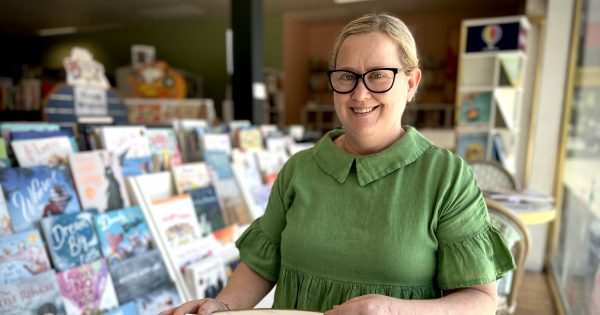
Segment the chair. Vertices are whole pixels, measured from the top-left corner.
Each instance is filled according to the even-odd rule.
[[[485,160],[483,161],[471,161],[469,164],[480,187],[482,191],[507,190],[519,190],[520,186],[515,177],[498,162],[490,160]]]
[[[530,244],[530,237],[527,228],[520,218],[504,206],[490,199],[486,199],[486,202],[491,223],[504,237],[515,259],[516,269],[506,274],[497,282],[498,300],[498,308],[496,314],[512,314],[516,308],[516,301],[520,284],[525,272],[524,267],[528,253]]]

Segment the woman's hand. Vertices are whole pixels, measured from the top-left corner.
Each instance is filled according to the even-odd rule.
[[[369,315],[373,314],[382,315],[388,315],[397,314],[396,307],[399,300],[397,299],[382,295],[371,294],[353,298],[340,305],[336,305],[333,309],[324,313],[324,315]]]
[[[173,308],[164,311],[158,314],[161,315],[179,315],[190,314],[207,315],[211,314],[216,311],[229,309],[224,304],[214,299],[207,298],[207,299],[194,300]]]

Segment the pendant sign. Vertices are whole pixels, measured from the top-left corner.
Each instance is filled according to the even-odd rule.
[[[108,114],[108,108],[107,97],[106,90],[92,87],[84,87],[74,86],[74,100],[75,116],[104,116]]]
[[[527,26],[518,20],[513,22],[497,23],[492,24],[486,23],[479,25],[470,25],[467,29],[467,35],[465,53],[489,52],[500,51],[525,51],[527,36]]]

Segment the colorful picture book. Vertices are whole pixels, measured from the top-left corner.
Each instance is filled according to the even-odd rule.
[[[200,136],[201,150],[204,152],[211,151],[215,151],[224,152],[228,155],[230,154],[232,149],[231,138],[228,134],[220,133],[207,133],[209,134],[204,134]]]
[[[205,236],[210,233],[219,229],[223,228],[225,224],[223,216],[216,191],[212,185],[209,186],[190,190],[188,191],[192,199],[202,236]]]
[[[186,279],[189,283],[191,293],[195,299],[210,298],[215,298],[225,285],[227,278],[225,264],[218,255],[210,256],[195,263],[187,267],[185,271],[185,275]]]
[[[179,305],[183,302],[174,284],[168,284],[145,295],[135,299],[136,308],[139,315],[155,315],[161,312]]]
[[[25,140],[15,140],[11,141],[11,146],[20,167],[28,167],[46,165],[51,166],[55,166],[62,163],[66,163],[69,155],[74,152],[74,149],[71,142],[67,136],[59,136],[55,137]]]
[[[12,234],[13,232],[12,223],[9,215],[7,206],[3,191],[1,185],[0,186],[0,236]]]
[[[487,156],[488,143],[489,133],[485,132],[480,133],[461,133],[458,138],[457,153],[468,161],[484,160]]]
[[[471,126],[486,127],[490,124],[492,104],[492,92],[486,91],[487,92],[466,93],[461,95],[462,101],[460,108],[460,118],[459,123],[464,126]]]
[[[195,162],[193,163],[188,163],[175,166],[172,169],[173,178],[177,192],[177,193],[181,194],[186,192],[189,190],[209,186],[211,183],[211,179],[208,167],[205,162]]]
[[[72,182],[69,170],[64,166],[53,168],[46,166],[40,166],[29,168],[14,168],[0,169],[0,184],[5,197],[7,206],[12,222],[13,228],[15,232],[23,231],[35,227],[42,217],[79,212],[80,208],[79,201]]]
[[[99,132],[101,137],[104,149],[117,155],[120,162],[124,177],[139,175],[147,173],[151,171],[151,153],[147,135],[146,127],[142,126],[108,126],[101,128]]]
[[[212,181],[217,193],[225,222],[225,225],[235,224],[233,223],[244,224],[252,222],[253,218],[250,210],[245,202],[238,184],[233,173],[229,158],[226,153],[218,151],[205,151],[205,160],[211,171]]]
[[[54,270],[49,270],[22,281],[18,281],[0,286],[0,314],[7,315],[41,314],[65,315],[65,310],[64,303],[60,293],[59,286],[56,274]]]
[[[106,258],[109,264],[117,263],[124,259],[144,253],[151,249],[151,236],[144,216],[139,206],[133,206],[133,207],[114,210],[99,214],[93,217],[94,224],[100,243],[103,256]]]
[[[263,150],[264,148],[262,135],[259,129],[255,127],[249,127],[247,128],[242,128],[237,131],[237,146],[242,150],[248,151]]]
[[[63,271],[74,267],[92,262],[102,258],[99,241],[94,228],[93,219],[94,211],[84,211],[82,212],[49,217],[42,219],[41,224],[43,233],[45,237],[54,268],[58,271]]]
[[[151,216],[159,230],[157,237],[161,237],[167,246],[174,247],[185,244],[200,237],[201,233],[192,200],[189,194],[176,195],[177,196],[154,200],[152,202],[152,206],[150,210]]]
[[[0,285],[7,284],[19,280],[25,280],[50,269],[50,263],[41,235],[37,229],[34,229],[0,237]]]
[[[168,286],[172,283],[162,258],[162,253],[158,250],[153,250],[138,256],[132,257],[110,266],[110,270],[113,280],[114,286],[119,302],[123,304],[148,294],[164,286]]]
[[[98,314],[114,308],[119,305],[109,269],[104,259],[101,259],[94,262],[77,267],[58,273],[56,278],[60,289],[60,293],[63,299],[67,315]]]
[[[177,138],[172,128],[147,128],[147,134],[153,161],[153,167],[154,171],[166,171],[170,170],[172,166],[182,164],[182,156],[177,142]]]
[[[123,304],[118,307],[111,310],[102,314],[103,315],[136,315],[138,314],[136,306],[134,302],[130,302]]]
[[[109,210],[127,207],[131,204],[125,187],[120,165],[116,155],[111,152],[102,150],[75,153],[70,156],[70,166],[83,210],[92,208],[102,212]]]

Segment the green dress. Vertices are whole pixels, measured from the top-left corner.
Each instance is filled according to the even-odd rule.
[[[407,126],[405,135],[382,152],[365,156],[354,156],[335,146],[333,140],[344,133],[342,129],[332,130],[313,146],[292,156],[281,170],[273,187],[265,214],[252,223],[236,243],[243,262],[264,278],[277,283],[273,307],[325,311],[354,297],[369,294],[380,294],[405,299],[430,299],[440,297],[443,290],[490,283],[514,267],[514,260],[501,235],[490,225],[486,205],[469,167],[463,160],[447,150],[436,147],[413,128]]]

